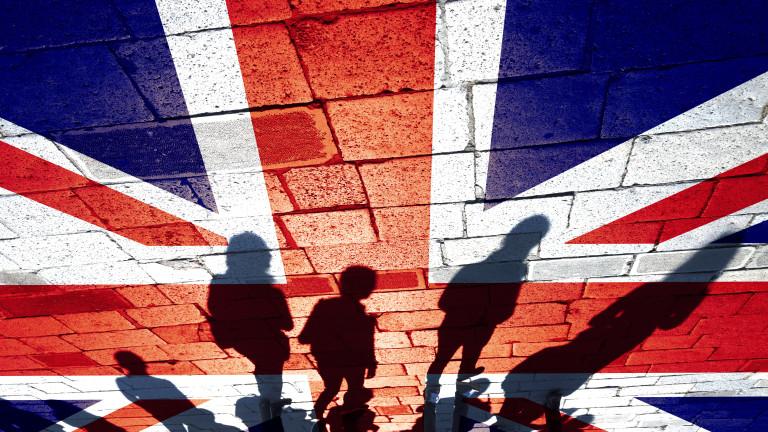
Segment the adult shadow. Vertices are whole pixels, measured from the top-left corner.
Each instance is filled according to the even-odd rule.
[[[568,375],[554,375],[550,384],[544,391],[544,407],[527,403],[523,400],[507,397],[499,413],[503,417],[533,428],[537,419],[545,418],[548,432],[557,432],[562,430],[563,417],[560,412],[561,398],[570,394],[585,384],[590,377],[626,354],[642,343],[657,330],[671,330],[685,322],[707,295],[711,281],[725,268],[737,252],[737,247],[725,248],[702,248],[662,281],[645,283],[616,301],[589,321],[589,327],[565,345],[545,349],[530,356],[512,370],[501,386],[506,395],[525,390],[526,383],[529,379],[519,374],[547,373]],[[679,282],[685,278],[698,280],[701,282]]]
[[[343,270],[340,279],[340,296],[319,301],[315,306],[299,336],[299,342],[310,345],[310,350],[316,362],[318,372],[323,382],[324,388],[315,402],[315,414],[320,421],[325,423],[325,410],[339,392],[343,381],[346,381],[347,387],[339,417],[358,416],[367,409],[367,403],[372,397],[372,391],[364,387],[365,378],[372,378],[375,374],[377,366],[374,349],[374,332],[377,319],[367,313],[361,301],[370,296],[376,285],[376,273],[368,267],[353,266]],[[350,432],[354,430],[342,429]],[[339,424],[344,425],[344,420]]]
[[[445,312],[444,318],[437,331],[438,343],[435,359],[428,368],[427,384],[425,398],[423,428],[430,431],[435,429],[441,376],[450,361],[461,348],[462,352],[457,377],[459,382],[483,372],[484,368],[476,366],[482,351],[491,338],[497,326],[512,316],[522,283],[527,273],[526,259],[550,228],[549,220],[540,214],[525,219],[515,226],[505,237],[501,247],[481,262],[463,267],[448,283],[438,303],[439,308]],[[444,410],[452,407],[457,395],[441,399],[440,404]],[[456,392],[462,391],[460,386],[456,386]]]
[[[223,349],[233,349],[252,363],[259,393],[259,406],[261,421],[268,421],[281,415],[283,407],[291,403],[290,399],[282,398],[283,384],[283,367],[290,354],[289,342],[285,331],[293,329],[293,322],[284,293],[272,284],[273,279],[268,272],[271,260],[269,249],[262,238],[250,231],[233,236],[230,240],[226,256],[227,271],[223,274],[215,275],[209,288],[208,307],[208,320],[215,343]]]
[[[211,431],[236,432],[237,428],[217,423],[212,412],[199,408],[182,393],[174,384],[167,380],[148,375],[147,366],[143,359],[131,351],[117,351],[115,355],[116,362],[126,371],[126,375],[115,380],[119,389],[127,399],[147,413],[149,417],[145,419],[147,427],[160,423],[171,432]],[[88,426],[94,431],[111,430],[107,425],[102,425],[106,420],[100,419]],[[143,421],[140,419],[131,419],[132,422]]]

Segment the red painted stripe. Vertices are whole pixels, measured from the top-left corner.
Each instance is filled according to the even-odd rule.
[[[25,197],[84,221],[148,246],[182,246],[227,245],[227,239],[221,236],[84,177],[17,148],[0,140],[0,160],[6,161],[0,173],[0,186]]]
[[[747,207],[768,199],[768,174],[765,170],[768,155],[764,155],[725,172],[713,178],[702,182],[592,231],[568,241],[572,244],[649,244],[660,243],[681,235]]]
[[[169,419],[184,412],[194,408],[208,400],[194,400],[180,399],[178,400],[143,400],[126,406],[75,431],[76,432],[138,432]]]

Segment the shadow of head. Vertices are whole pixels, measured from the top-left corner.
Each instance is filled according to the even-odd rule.
[[[274,283],[274,278],[267,272],[271,266],[272,255],[269,246],[263,238],[252,232],[243,232],[230,237],[226,255],[226,271],[213,276],[213,283],[219,284],[238,283],[250,283],[265,284]]]
[[[121,367],[130,375],[147,375],[147,364],[141,357],[134,353],[129,351],[119,351],[114,354],[114,357],[120,367]]]
[[[508,254],[510,249],[514,249],[518,252],[515,255],[521,259],[525,259],[532,249],[538,244],[548,232],[550,228],[550,222],[544,215],[534,215],[525,219],[516,225],[507,235],[499,252]]]
[[[370,268],[362,266],[352,266],[342,271],[340,282],[340,291],[342,296],[352,298],[358,300],[364,299],[370,296],[374,289],[376,284],[376,273]]]

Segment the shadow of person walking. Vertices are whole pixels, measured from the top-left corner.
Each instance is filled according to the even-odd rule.
[[[230,240],[226,256],[227,269],[225,273],[214,277],[209,289],[208,306],[208,320],[214,340],[221,349],[233,349],[253,363],[258,390],[261,421],[267,421],[281,415],[283,407],[291,403],[290,399],[282,398],[283,382],[283,367],[290,354],[288,338],[285,333],[293,328],[293,322],[284,293],[272,284],[273,279],[268,273],[271,256],[263,239],[250,231],[233,236]]]
[[[167,380],[148,375],[147,366],[143,359],[131,351],[117,351],[115,355],[115,361],[126,371],[126,376],[117,378],[116,382],[119,389],[127,399],[147,413],[147,419],[130,418],[132,428],[136,426],[137,422],[146,421],[147,427],[160,423],[171,432],[211,431],[236,432],[237,428],[217,423],[212,412],[199,408],[180,391],[174,384]],[[101,419],[88,426],[94,431],[109,430],[101,428]]]
[[[540,214],[521,221],[505,237],[501,247],[481,262],[463,267],[445,288],[437,306],[446,313],[437,333],[438,343],[436,355],[428,370],[423,427],[428,431],[434,430],[436,404],[438,399],[440,377],[450,361],[461,348],[462,352],[458,372],[458,382],[483,372],[484,368],[476,366],[482,351],[491,338],[497,325],[511,317],[514,311],[521,285],[527,274],[526,259],[550,228],[549,220]],[[440,404],[453,404],[451,399]]]
[[[316,304],[299,336],[299,342],[310,345],[310,350],[316,362],[318,371],[323,381],[324,388],[315,402],[315,413],[320,422],[325,422],[325,410],[341,389],[342,381],[346,381],[347,387],[340,416],[357,415],[352,413],[367,409],[367,403],[372,397],[372,391],[364,387],[364,379],[374,377],[377,364],[374,351],[374,332],[377,319],[367,313],[361,301],[370,296],[376,285],[376,273],[367,267],[352,266],[342,272],[340,280],[340,296],[322,300]]]
[[[546,418],[547,431],[556,432],[562,430],[562,417],[559,410],[561,398],[570,394],[586,383],[590,377],[626,354],[642,343],[657,330],[669,330],[680,326],[694,311],[708,293],[710,281],[725,268],[737,252],[737,247],[725,248],[703,248],[676,269],[663,281],[645,283],[619,299],[589,321],[589,327],[565,345],[545,349],[530,356],[512,370],[502,385],[506,395],[520,390],[523,385],[516,375],[539,373],[568,374],[555,378],[543,399],[545,408],[535,408],[515,398],[506,398],[499,414],[518,423],[531,427],[536,419]],[[695,278],[704,282],[675,282],[681,280],[680,274],[700,273]]]

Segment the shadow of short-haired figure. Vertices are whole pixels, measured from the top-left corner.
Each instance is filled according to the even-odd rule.
[[[299,342],[310,345],[310,350],[317,364],[317,369],[323,381],[324,388],[315,403],[315,412],[318,419],[323,421],[325,412],[330,403],[339,392],[343,381],[346,381],[348,389],[344,396],[343,415],[368,408],[366,404],[372,397],[372,391],[364,387],[364,378],[372,378],[375,374],[377,364],[374,349],[374,334],[376,319],[367,313],[361,301],[370,296],[376,285],[376,273],[367,267],[352,266],[342,272],[340,282],[340,296],[319,301],[312,311],[299,337]]]
[[[455,398],[443,398],[440,402],[441,408],[437,408],[440,376],[460,348],[462,352],[458,373],[458,382],[483,372],[484,368],[476,366],[482,351],[490,340],[497,326],[511,317],[514,311],[521,286],[527,274],[526,260],[549,230],[550,224],[546,217],[537,214],[520,222],[506,235],[500,247],[481,262],[465,266],[457,272],[447,285],[437,305],[446,313],[438,331],[438,345],[435,358],[428,369],[427,384],[422,427],[429,432],[437,427],[436,410],[443,410],[454,403]],[[456,390],[460,392],[460,384]]]
[[[117,378],[116,382],[120,390],[127,399],[147,412],[152,418],[172,432],[203,431],[238,431],[235,427],[220,424],[216,423],[213,412],[199,408],[182,393],[174,384],[167,380],[148,375],[147,365],[141,357],[130,351],[119,351],[115,353],[116,362],[126,371],[126,376]],[[147,419],[151,422],[146,426],[151,426],[153,419]]]
[[[437,305],[446,313],[438,331],[438,344],[436,356],[428,371],[429,375],[438,375],[442,373],[450,360],[461,347],[462,355],[459,370],[459,375],[474,375],[482,372],[483,368],[475,367],[481,352],[490,339],[497,325],[511,317],[515,307],[521,284],[527,273],[524,261],[538,244],[549,229],[549,222],[545,217],[538,215],[524,220],[514,227],[506,236],[501,247],[490,255],[482,262],[465,266],[455,275],[446,287]]]
[[[570,394],[586,383],[591,376],[625,355],[642,343],[657,330],[668,330],[676,328],[688,319],[707,294],[710,281],[725,268],[737,252],[737,247],[727,248],[705,248],[698,251],[662,281],[645,283],[619,299],[589,321],[589,327],[565,345],[544,349],[527,358],[510,372],[502,386],[507,394],[520,390],[523,385],[515,374],[551,373],[564,374],[561,380],[555,379],[550,388],[546,390],[545,405],[547,409],[531,409],[528,403],[524,409],[514,398],[507,398],[500,411],[501,416],[529,426],[536,419],[546,418],[547,430],[556,432],[562,430],[560,408],[561,398]],[[679,282],[685,274],[700,273],[694,277],[698,282]]]
[[[230,240],[226,256],[227,269],[224,274],[216,275],[210,286],[208,299],[209,321],[212,335],[217,345],[223,349],[233,349],[253,363],[260,399],[262,420],[265,421],[280,415],[284,406],[290,404],[291,400],[282,398],[283,382],[282,374],[284,364],[290,354],[288,338],[284,332],[293,329],[293,322],[284,293],[272,284],[273,278],[267,273],[272,259],[267,246],[262,238],[250,231],[233,236]]]

